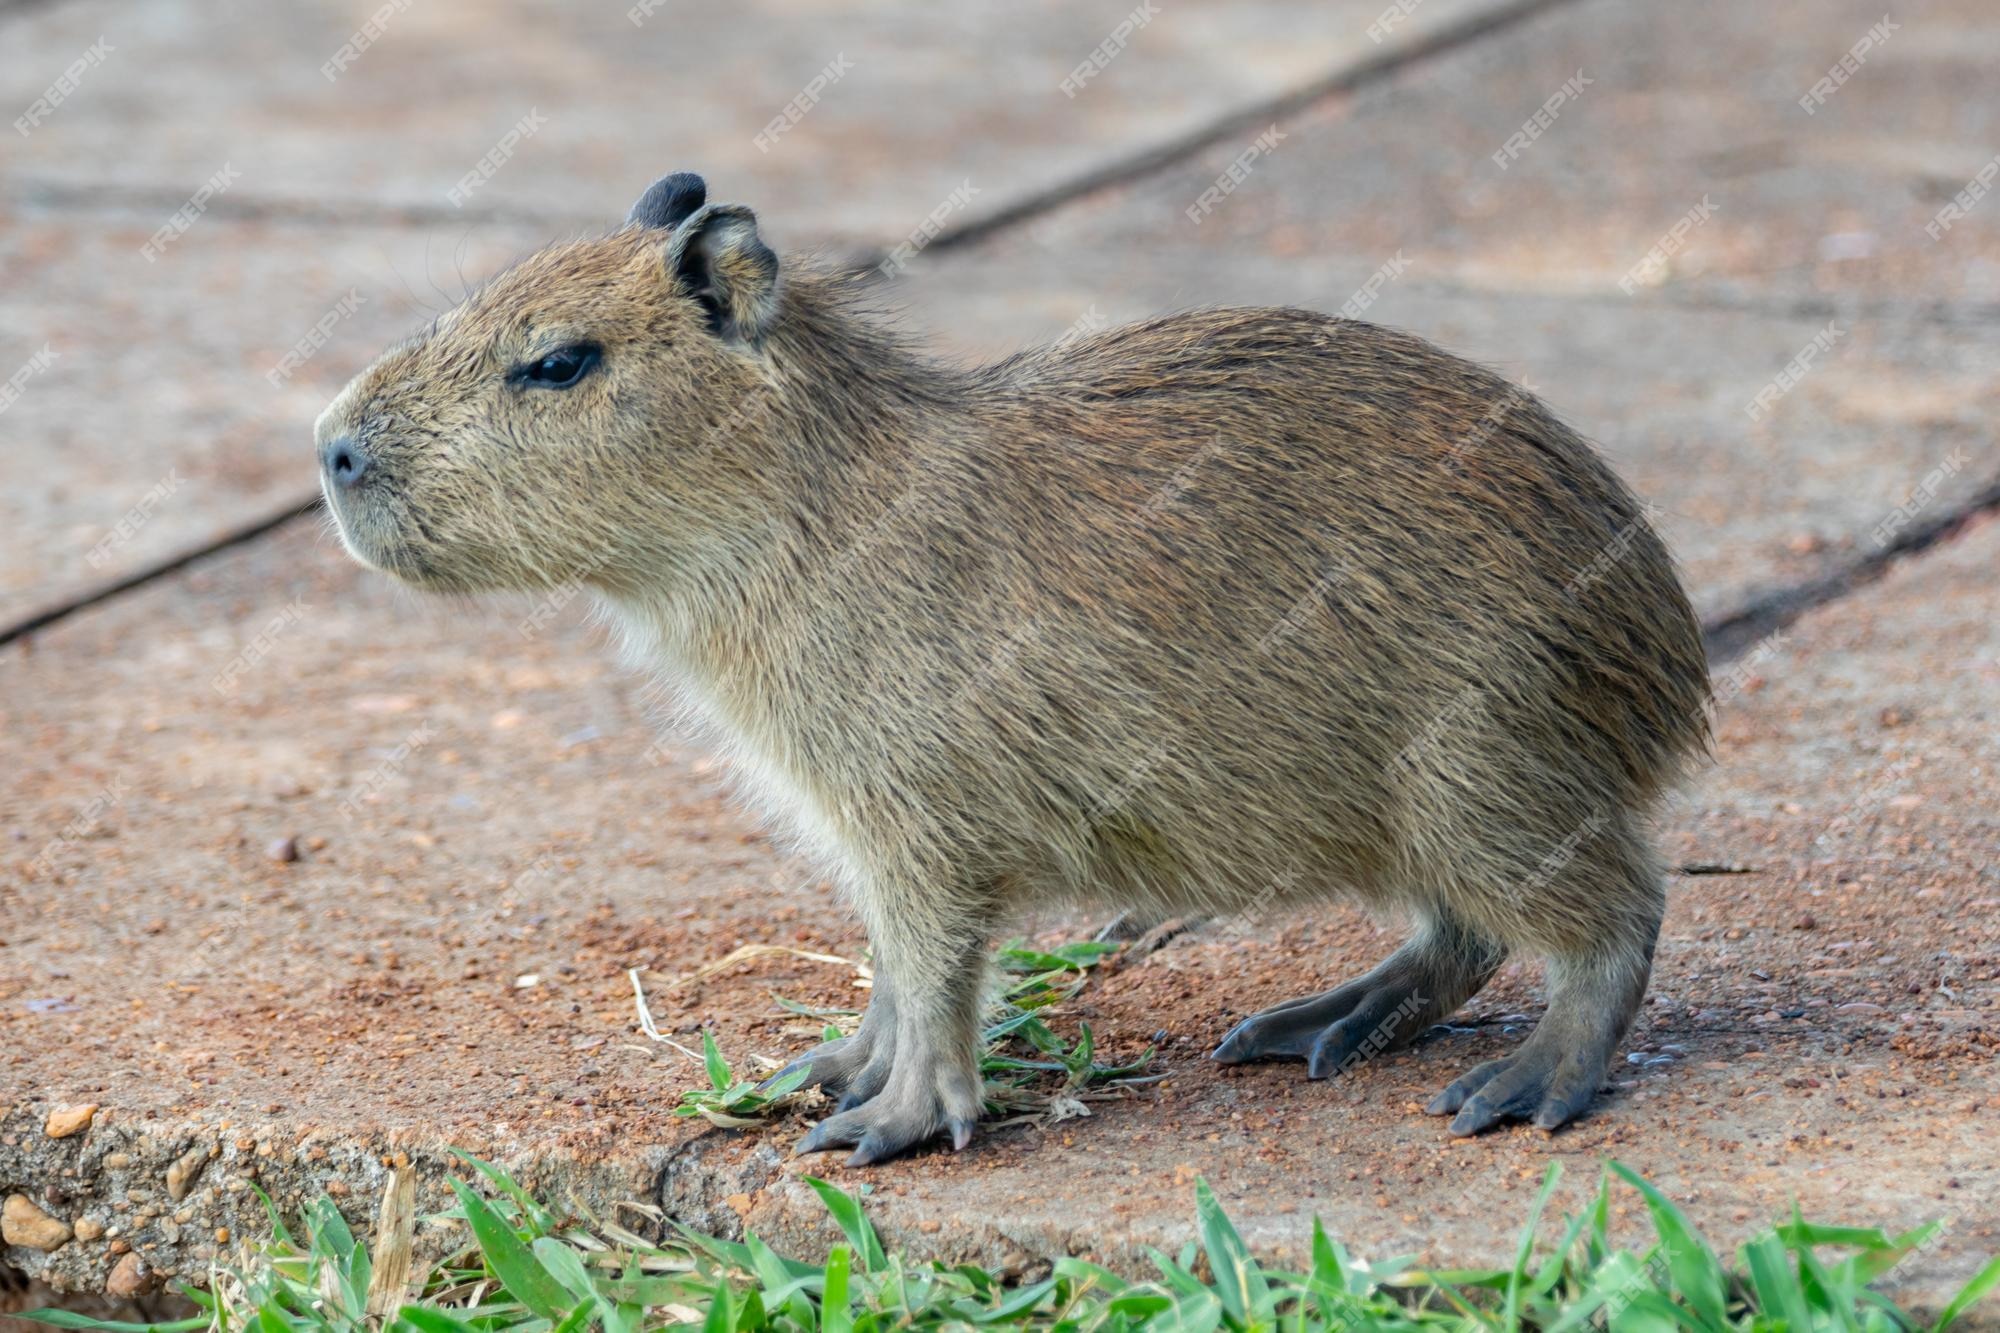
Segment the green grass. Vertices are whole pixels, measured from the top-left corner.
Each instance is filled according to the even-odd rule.
[[[617,1225],[562,1214],[534,1199],[496,1168],[467,1156],[477,1184],[453,1180],[456,1206],[428,1220],[457,1250],[413,1284],[376,1275],[406,1271],[413,1221],[391,1225],[373,1255],[324,1197],[292,1229],[271,1213],[271,1236],[216,1273],[208,1291],[182,1288],[203,1313],[172,1325],[117,1324],[49,1310],[25,1316],[57,1327],[158,1333],[331,1333],[377,1329],[393,1333],[629,1333],[685,1325],[710,1333],[817,1330],[827,1333],[988,1329],[1172,1333],[1334,1330],[1615,1330],[1619,1333],[1667,1333],[1671,1330],[1941,1330],[2000,1282],[2000,1258],[1989,1264],[1930,1326],[1918,1324],[1870,1286],[1935,1235],[1935,1224],[1893,1238],[1877,1230],[1818,1226],[1795,1217],[1752,1238],[1726,1263],[1666,1197],[1624,1167],[1610,1163],[1592,1205],[1550,1237],[1541,1218],[1559,1171],[1553,1164],[1509,1266],[1490,1270],[1426,1271],[1404,1259],[1364,1262],[1314,1224],[1305,1271],[1270,1268],[1252,1256],[1205,1182],[1195,1185],[1196,1239],[1174,1254],[1152,1253],[1152,1275],[1138,1282],[1077,1258],[1059,1259],[1041,1280],[1014,1284],[978,1267],[916,1262],[884,1248],[855,1196],[808,1177],[845,1239],[819,1264],[783,1257],[752,1234],[739,1243],[686,1233],[654,1244]],[[1636,1251],[1613,1244],[1608,1224],[1614,1192],[1629,1188],[1641,1195],[1655,1232],[1652,1244]],[[408,1205],[412,1180],[400,1170],[389,1191]]]
[[[1092,969],[1121,945],[1081,940],[1042,950],[1016,944],[1000,950],[996,957],[1004,982],[985,1033],[982,1060],[988,1114],[1055,1120],[1088,1114],[1088,1103],[1150,1079],[1145,1072],[1154,1054],[1151,1049],[1123,1065],[1099,1061],[1089,1024],[1081,1024],[1075,1041],[1064,1040],[1047,1022],[1048,1014],[1083,988]],[[728,1128],[761,1123],[812,1093],[802,1087],[807,1071],[798,1070],[764,1090],[759,1076],[743,1075],[721,1054],[710,1031],[704,1029],[701,1062],[707,1084],[684,1090],[676,1115],[701,1117]],[[781,999],[780,1006],[809,1018],[853,1021],[855,1011],[816,1009]],[[830,1023],[821,1031],[824,1041],[841,1036],[845,1029]]]

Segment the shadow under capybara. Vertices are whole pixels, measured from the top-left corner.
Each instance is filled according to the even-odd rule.
[[[963,1147],[983,1109],[978,1047],[991,935],[1024,909],[1081,901],[1153,914],[1285,909],[1343,894],[1414,918],[1412,939],[1364,977],[1248,1017],[1220,1041],[1217,1060],[1304,1059],[1313,1078],[1416,1035],[1463,1004],[1514,950],[1548,959],[1548,1012],[1516,1053],[1469,1070],[1429,1103],[1461,1135],[1516,1117],[1553,1129],[1585,1110],[1646,988],[1664,888],[1645,828],[1648,808],[1706,746],[1708,681],[1700,632],[1669,556],[1638,503],[1587,443],[1526,392],[1411,335],[1297,309],[1211,309],[1171,315],[964,368],[922,355],[866,307],[859,280],[774,255],[745,207],[707,203],[700,178],[677,173],[651,187],[619,231],[535,253],[362,373],[316,427],[325,494],[350,553],[414,586],[456,592],[589,585],[644,662],[676,687],[758,803],[836,874],[872,938],[877,984],[857,1032],[799,1057],[839,1102],[799,1146],[874,1162],[941,1135]]]

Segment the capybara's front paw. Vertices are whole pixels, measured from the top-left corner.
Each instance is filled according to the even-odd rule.
[[[796,1154],[810,1154],[853,1145],[849,1166],[863,1166],[886,1160],[945,1134],[956,1151],[968,1145],[982,1108],[982,1089],[976,1066],[969,1060],[943,1062],[931,1059],[906,1058],[899,1061],[880,1093],[850,1106],[820,1122],[797,1146]]]

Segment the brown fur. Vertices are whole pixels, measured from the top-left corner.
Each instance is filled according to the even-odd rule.
[[[808,1057],[848,1101],[804,1146],[854,1143],[867,1161],[947,1130],[962,1142],[980,1103],[974,1045],[988,936],[1024,907],[1082,899],[1158,913],[1282,908],[1342,893],[1416,917],[1418,938],[1360,983],[1250,1019],[1219,1056],[1308,1056],[1317,1075],[1350,1061],[1365,1028],[1404,1041],[1463,1002],[1511,949],[1551,958],[1551,1014],[1518,1057],[1468,1075],[1434,1103],[1465,1133],[1512,1114],[1558,1124],[1585,1105],[1644,988],[1662,897],[1643,813],[1705,742],[1707,678],[1699,631],[1665,550],[1633,497],[1589,446],[1529,395],[1409,334],[1293,309],[1220,309],[1171,315],[968,369],[918,355],[864,308],[855,283],[788,260],[774,286],[726,252],[715,270],[727,331],[676,276],[665,229],[638,227],[534,255],[357,378],[320,422],[320,437],[358,440],[373,474],[333,506],[355,555],[420,586],[461,591],[587,582],[730,754],[752,795],[838,873],[869,928],[883,985],[859,1036]],[[555,393],[506,383],[507,368],[571,336],[603,345],[598,373]]]

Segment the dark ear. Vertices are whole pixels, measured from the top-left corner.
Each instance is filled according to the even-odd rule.
[[[627,224],[651,228],[669,229],[679,225],[703,205],[706,194],[705,181],[697,174],[677,171],[654,183],[634,205],[627,218]]]
[[[678,226],[666,245],[666,264],[686,292],[707,308],[712,328],[723,337],[757,343],[776,308],[779,265],[776,255],[759,237],[754,212],[740,204],[705,205]]]

